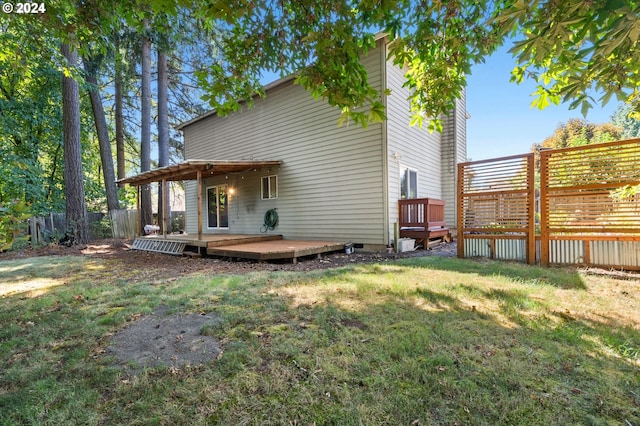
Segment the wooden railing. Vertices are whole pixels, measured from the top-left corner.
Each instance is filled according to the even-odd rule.
[[[446,225],[445,220],[445,201],[432,198],[420,198],[416,199],[406,199],[398,200],[399,212],[399,236],[402,238],[415,238],[419,243],[434,238],[441,238],[449,235],[449,230]]]

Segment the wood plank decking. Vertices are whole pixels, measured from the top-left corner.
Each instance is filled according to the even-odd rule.
[[[212,256],[218,256],[242,259],[250,259],[259,261],[289,259],[294,263],[301,257],[343,250],[345,242],[316,241],[284,240],[282,235],[253,234],[216,234],[202,235],[201,239],[191,235],[183,234],[172,234],[165,237],[158,235],[151,235],[137,238],[149,242],[156,242],[160,243],[168,241],[183,242],[186,246],[197,247]],[[134,249],[143,249],[151,244],[134,244]]]
[[[247,243],[263,241],[277,240],[281,240],[284,236],[276,234],[203,234],[199,240],[197,235],[189,234],[167,234],[166,238],[161,235],[150,235],[138,237],[135,239],[141,239],[157,241],[164,241],[168,240],[185,242],[188,246],[201,247],[212,247],[237,243]]]
[[[250,259],[262,261],[267,260],[290,259],[296,264],[298,258],[313,255],[318,255],[325,253],[342,250],[345,243],[320,241],[280,240],[273,240],[250,243],[225,245],[207,248],[207,253],[210,255],[238,258]]]

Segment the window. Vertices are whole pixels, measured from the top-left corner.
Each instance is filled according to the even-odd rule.
[[[263,200],[268,199],[274,199],[278,197],[277,178],[276,174],[275,175],[262,177],[262,186],[261,197]]]
[[[227,185],[220,185],[207,188],[207,225],[209,229],[215,229],[228,228],[229,226],[228,209],[228,189]]]
[[[401,195],[401,199],[406,199],[417,198],[417,172],[418,171],[404,167],[406,168],[401,168],[400,185]]]

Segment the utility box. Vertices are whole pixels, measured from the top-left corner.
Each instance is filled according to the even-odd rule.
[[[407,238],[402,238],[398,239],[398,252],[404,252],[413,251],[415,248],[415,239]]]

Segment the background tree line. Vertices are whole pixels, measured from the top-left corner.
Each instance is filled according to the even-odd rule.
[[[383,30],[392,40],[388,58],[406,70],[405,85],[409,88],[413,125],[427,124],[433,132],[442,128],[442,115],[451,109],[463,89],[472,65],[483,60],[507,40],[515,39],[513,81],[532,79],[538,84],[535,105],[542,108],[551,103],[567,102],[585,112],[593,105],[615,99],[626,102],[634,115],[640,110],[640,18],[640,4],[635,0],[601,2],[565,1],[458,0],[454,1],[372,0],[321,2],[302,0],[213,0],[205,3],[191,0],[64,0],[46,3],[47,13],[30,15],[3,14],[0,24],[0,154],[4,162],[0,170],[0,204],[21,201],[34,213],[65,209],[70,232],[79,244],[87,241],[86,209],[115,209],[130,202],[132,194],[114,185],[115,178],[167,164],[182,157],[179,138],[171,133],[172,125],[215,107],[220,115],[250,105],[256,95],[264,95],[260,83],[261,73],[296,74],[296,83],[342,111],[342,119],[361,124],[386,118],[380,92],[370,85],[359,55],[374,46],[375,34]],[[142,188],[142,224],[151,222],[150,191]],[[158,143],[158,160],[151,158],[152,139]]]
[[[0,169],[0,204],[6,211],[28,207],[29,214],[67,211],[70,231],[78,242],[87,242],[86,210],[102,211],[135,206],[136,194],[129,188],[117,188],[115,181],[131,174],[170,164],[183,158],[181,137],[172,127],[206,110],[195,76],[198,71],[209,66],[216,52],[216,35],[197,20],[189,19],[186,9],[172,17],[149,13],[150,18],[139,20],[126,15],[83,17],[61,8],[48,10],[45,16],[6,15],[0,25],[0,155],[3,160]],[[149,189],[143,192],[145,223],[151,223],[152,208]],[[151,155],[151,142],[157,144],[156,155]],[[66,14],[65,24],[52,22]],[[76,23],[82,18],[90,21]]]

